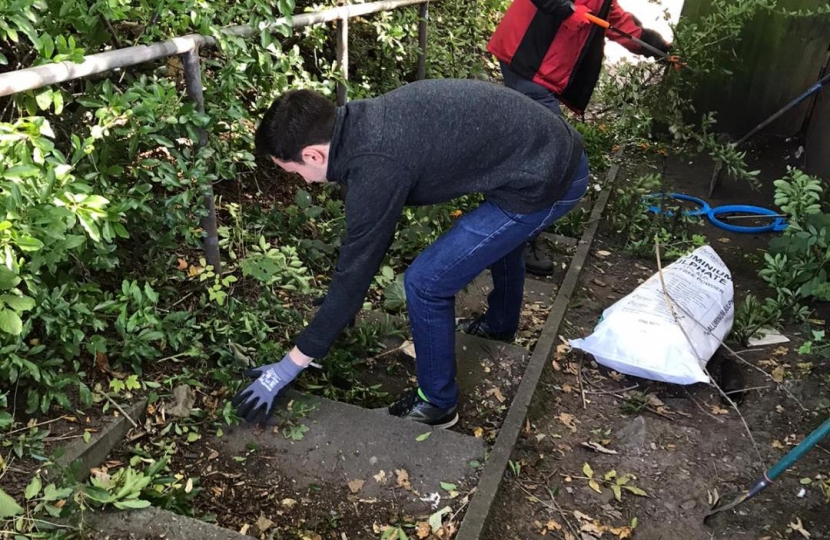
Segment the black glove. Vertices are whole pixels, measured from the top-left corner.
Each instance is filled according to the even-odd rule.
[[[650,29],[643,29],[640,38],[643,42],[667,54],[671,47],[671,45],[665,41],[659,33]],[[657,55],[653,52],[647,49],[643,48],[640,52],[641,55],[651,57],[656,57]]]

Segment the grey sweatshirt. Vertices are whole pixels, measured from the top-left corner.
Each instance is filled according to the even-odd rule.
[[[373,278],[385,256],[404,206],[442,203],[466,194],[482,193],[487,200],[510,212],[531,213],[551,206],[567,191],[583,151],[581,136],[562,119],[524,95],[503,86],[479,81],[442,79],[414,82],[376,98],[352,102],[338,109],[330,148],[327,178],[348,186],[345,204],[346,235],[326,299],[312,322],[295,341],[301,352],[316,358],[324,357],[344,327],[360,309]]]

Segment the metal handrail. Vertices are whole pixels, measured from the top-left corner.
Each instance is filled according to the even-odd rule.
[[[199,52],[202,47],[215,47],[218,42],[216,38],[199,34],[190,34],[146,45],[128,47],[85,56],[84,61],[79,63],[65,61],[28,68],[0,74],[0,97],[14,94],[135,65],[172,56],[180,56],[183,63],[186,88],[189,97],[194,101],[199,112],[204,112],[204,101]],[[289,24],[293,29],[315,24],[338,21],[336,58],[342,78],[348,81],[348,19],[356,17],[413,5],[420,5],[418,30],[419,36],[419,54],[417,72],[417,79],[425,78],[425,64],[428,5],[441,0],[384,0],[363,4],[346,5],[318,12],[300,14],[290,18],[282,17],[271,23],[254,28],[249,25],[237,25],[224,28],[220,31],[228,36],[248,37],[264,29],[275,30]],[[214,197],[212,185],[206,185],[203,200],[207,214],[201,221],[201,228],[205,231],[204,248],[207,261],[218,274],[221,270],[221,265]],[[337,92],[338,104],[346,102],[346,86],[338,81]],[[198,147],[207,145],[207,134],[204,128],[199,128]]]
[[[217,43],[216,38],[199,34],[190,34],[151,44],[123,48],[86,56],[83,62],[75,63],[67,61],[28,68],[0,74],[0,97],[89,76],[120,68],[129,67],[153,60],[178,55],[197,50],[202,47],[214,47]],[[343,6],[319,12],[296,15],[291,18],[290,26],[298,28],[321,23],[352,18],[411,5],[428,4],[431,0],[386,0],[370,3]],[[225,28],[221,31],[231,36],[247,37],[262,29],[275,29],[290,22],[285,16],[274,22],[255,29],[249,25],[238,25]]]

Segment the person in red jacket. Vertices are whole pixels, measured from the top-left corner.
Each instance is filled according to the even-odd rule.
[[[561,115],[560,102],[578,114],[582,114],[588,105],[599,77],[604,57],[605,29],[588,21],[584,15],[590,13],[609,22],[614,26],[666,53],[671,47],[656,31],[644,28],[636,17],[620,8],[615,0],[527,0],[514,0],[488,43],[487,48],[499,61],[506,86],[523,93]],[[535,239],[529,242],[525,253],[526,271],[539,275],[550,275],[553,269],[552,261],[539,255]],[[607,36],[637,54],[649,56],[655,55],[632,41],[610,31]]]

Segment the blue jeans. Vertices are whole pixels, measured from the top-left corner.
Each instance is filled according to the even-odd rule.
[[[485,202],[473,211],[460,217],[453,227],[419,255],[405,273],[405,286],[408,310],[416,355],[418,385],[430,402],[443,409],[457,405],[458,395],[455,354],[455,295],[488,267],[491,271],[494,287],[488,298],[486,322],[492,332],[510,334],[517,332],[523,299],[525,272],[523,253],[525,243],[572,209],[588,190],[588,159],[583,155],[571,186],[561,200],[544,210],[528,214],[519,214],[505,211],[493,203]]]
[[[522,93],[543,105],[559,116],[562,114],[559,101],[553,91],[521,76],[511,69],[509,65],[499,60],[505,86],[509,88],[513,89]]]

